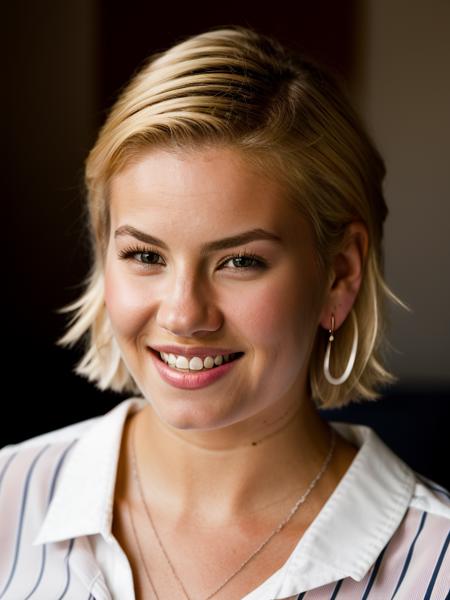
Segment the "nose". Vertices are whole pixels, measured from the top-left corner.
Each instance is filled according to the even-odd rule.
[[[158,308],[156,320],[159,326],[175,336],[189,338],[217,330],[221,327],[222,321],[221,313],[214,301],[213,293],[210,287],[193,276],[187,274],[183,276],[177,276],[172,283],[166,286]]]

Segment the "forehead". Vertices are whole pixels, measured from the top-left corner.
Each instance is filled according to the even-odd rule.
[[[169,234],[172,229],[178,236],[181,229],[206,239],[214,237],[214,232],[230,231],[235,232],[247,225],[253,227],[268,227],[286,238],[291,236],[298,237],[299,229],[305,234],[310,228],[302,214],[288,202],[282,185],[268,173],[256,168],[235,149],[219,147],[190,151],[172,151],[156,149],[143,153],[110,180],[110,207],[112,229],[124,224],[146,227],[151,231],[156,227],[163,228]]]

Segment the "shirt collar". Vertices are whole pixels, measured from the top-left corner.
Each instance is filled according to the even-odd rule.
[[[281,587],[277,585],[277,598],[284,598],[349,577],[360,582],[373,565],[399,525],[407,510],[414,492],[416,480],[413,470],[383,442],[373,429],[367,426],[341,422],[329,421],[330,425],[360,449],[349,468],[311,526],[306,530],[288,561],[276,574],[282,581]],[[252,600],[250,594],[247,600]]]
[[[335,430],[360,448],[354,460],[312,524],[305,532],[287,563],[266,581],[267,589],[273,589],[273,584],[277,581],[277,598],[285,598],[348,576],[359,582],[372,566],[400,523],[408,507],[414,491],[415,477],[412,469],[382,441],[372,428],[365,425],[328,421]],[[52,501],[33,545],[100,533],[107,541],[111,538],[114,492],[123,427],[128,414],[145,407],[148,400],[138,397],[124,400],[110,411],[97,419],[80,437],[66,458]],[[252,599],[252,592],[245,598]]]
[[[147,405],[147,400],[138,397],[124,400],[103,416],[97,418],[87,431],[82,433],[65,460],[55,492],[42,525],[32,545],[36,545],[100,533],[107,539],[110,538],[113,514],[113,502],[120,448],[124,424],[129,413],[133,413]]]

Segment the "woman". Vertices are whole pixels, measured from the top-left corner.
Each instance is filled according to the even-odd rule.
[[[247,27],[228,27],[209,30],[151,57],[123,91],[110,114],[86,163],[86,180],[93,262],[85,292],[68,310],[77,310],[61,345],[73,344],[88,333],[87,352],[75,371],[102,388],[133,394],[108,413],[1,449],[0,504],[1,523],[0,598],[69,598],[265,600],[304,598],[445,599],[450,589],[449,551],[450,504],[448,491],[412,471],[369,427],[325,421],[318,410],[379,397],[376,386],[395,380],[382,365],[386,296],[402,304],[387,287],[382,274],[382,230],[387,211],[382,192],[383,163],[336,84],[321,69]]]

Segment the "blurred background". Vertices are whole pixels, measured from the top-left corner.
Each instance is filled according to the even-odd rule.
[[[297,1],[294,8],[277,3],[277,11],[230,0],[225,7],[203,2],[175,7],[129,0],[125,3],[105,0],[41,0],[37,2],[20,0],[3,6],[4,107],[5,143],[3,237],[7,251],[6,271],[11,291],[4,290],[7,339],[4,407],[12,411],[0,420],[0,447],[105,412],[127,396],[102,392],[71,371],[81,356],[81,347],[65,351],[54,344],[64,331],[66,317],[56,311],[79,296],[88,267],[88,247],[83,224],[83,163],[117,94],[148,55],[213,26],[238,23],[251,26],[321,61],[337,73],[386,161],[388,173],[384,187],[390,212],[385,229],[386,279],[392,290],[413,309],[411,314],[398,307],[390,307],[392,349],[387,357],[387,365],[399,378],[399,383],[383,392],[382,400],[324,412],[325,418],[368,424],[417,471],[450,488],[449,458],[450,374],[449,342],[450,324],[450,1],[397,0]]]

